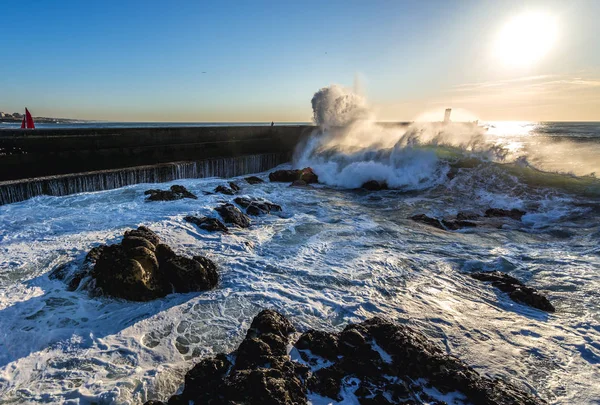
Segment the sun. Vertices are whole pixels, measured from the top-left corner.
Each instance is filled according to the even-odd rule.
[[[510,66],[523,67],[530,66],[542,59],[552,48],[556,42],[558,29],[556,18],[550,14],[539,12],[530,12],[516,16],[505,24],[498,34],[494,48],[494,53],[497,58],[506,65]]]

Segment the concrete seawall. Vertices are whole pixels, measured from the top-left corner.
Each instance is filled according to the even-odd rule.
[[[266,170],[290,160],[295,146],[312,132],[313,126],[283,126],[279,127],[237,126],[233,127],[184,127],[105,129],[46,129],[30,131],[14,130],[0,130],[0,205],[24,200],[39,195],[63,195],[81,192],[105,190],[132,184],[162,182],[180,179],[218,176],[227,177]]]

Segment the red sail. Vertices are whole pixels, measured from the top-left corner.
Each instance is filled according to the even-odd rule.
[[[33,119],[30,113],[27,108],[25,109],[26,115],[25,117],[26,121],[26,128],[30,129],[34,129],[35,127]]]
[[[24,117],[23,115],[23,119],[21,125],[21,129],[25,129],[26,127],[25,115]]]

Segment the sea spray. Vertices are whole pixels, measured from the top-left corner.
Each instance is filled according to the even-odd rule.
[[[503,160],[505,153],[501,147],[487,145],[483,138],[483,130],[472,124],[459,124],[424,123],[405,125],[378,124],[365,98],[339,85],[333,85],[317,91],[312,99],[313,118],[319,129],[314,132],[312,138],[300,147],[296,154],[296,166],[301,167],[312,166],[323,183],[344,188],[357,188],[367,181],[374,180],[385,183],[392,188],[413,190],[427,188],[445,181],[449,168],[450,158],[459,159],[474,152],[481,159]],[[451,146],[458,152],[451,156],[439,146]]]

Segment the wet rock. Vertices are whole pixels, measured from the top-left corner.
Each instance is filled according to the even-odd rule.
[[[241,190],[241,187],[237,185],[237,184],[233,182],[229,182],[229,187],[235,192],[237,192]]]
[[[187,190],[184,186],[178,185],[172,185],[169,190],[152,189],[145,191],[144,195],[148,195],[147,201],[170,201],[177,200],[185,198],[197,199],[197,196]]]
[[[235,194],[234,190],[222,185],[220,185],[216,187],[214,191],[216,193],[221,193],[227,195],[233,195]]]
[[[474,222],[463,220],[452,220],[438,219],[430,217],[424,214],[418,214],[410,217],[413,221],[420,222],[425,224],[431,226],[444,230],[459,230],[465,228],[475,227],[478,225]]]
[[[125,232],[122,243],[113,245],[103,245],[91,249],[83,263],[74,273],[69,283],[69,289],[88,288],[95,294],[136,301],[146,301],[162,297],[172,292],[181,292],[200,291],[212,288],[218,283],[217,269],[214,263],[205,257],[197,256],[192,259],[177,255],[167,245],[161,244],[158,236],[148,228],[142,226],[137,229]]]
[[[264,183],[264,180],[256,176],[250,176],[243,179],[248,183],[253,185],[257,184]]]
[[[480,375],[473,369],[434,344],[422,333],[402,324],[395,324],[377,317],[358,324],[349,325],[340,333],[306,331],[294,345],[298,350],[328,359],[328,364],[310,369],[290,359],[286,349],[294,329],[287,319],[277,312],[265,310],[255,317],[243,341],[236,352],[229,356],[222,354],[202,360],[187,373],[183,391],[169,400],[169,404],[259,404],[282,405],[307,404],[307,394],[311,392],[340,401],[342,388],[352,380],[357,382],[353,391],[360,404],[441,404],[445,403],[424,392],[424,386],[444,393],[457,392],[464,394],[468,403],[490,405],[540,405],[546,402],[499,379],[494,380]]]
[[[183,293],[207,290],[213,288],[218,282],[218,278],[216,265],[208,259],[200,256],[192,258],[176,255],[161,262],[160,270],[161,274],[172,287],[174,292]]]
[[[144,226],[141,226],[133,230],[129,230],[124,233],[124,238],[135,237],[139,237],[145,239],[151,243],[155,246],[159,244],[160,240],[158,236],[151,230]]]
[[[269,173],[269,180],[272,182],[292,182],[299,179],[300,175],[300,170],[279,170]]]
[[[504,292],[508,293],[510,298],[514,301],[522,303],[547,312],[555,312],[555,309],[548,299],[533,288],[526,286],[519,280],[505,273],[497,271],[492,271],[490,272],[478,272],[470,274],[475,279],[486,282],[491,282],[492,285]]]
[[[304,180],[307,184],[314,183],[318,183],[318,177],[311,168],[303,168],[305,169],[287,170],[280,170],[269,173],[269,178],[271,182],[293,182],[297,180]]]
[[[387,190],[388,186],[386,182],[380,182],[375,180],[371,180],[362,184],[361,188],[371,191]]]
[[[242,228],[246,228],[249,227],[251,222],[249,217],[240,211],[237,207],[232,204],[226,203],[228,204],[223,204],[215,208],[215,209],[223,219],[225,223],[230,223],[238,226]]]
[[[303,180],[294,180],[290,185],[290,187],[307,187],[309,186],[307,182]]]
[[[516,209],[507,210],[495,208],[491,208],[485,211],[485,217],[506,217],[511,218],[515,220],[521,220],[522,216],[527,212]]]
[[[187,404],[191,401],[197,404],[258,404],[281,405],[307,404],[306,389],[304,380],[307,376],[307,368],[290,360],[286,348],[289,343],[289,335],[295,330],[287,319],[275,311],[264,310],[255,317],[246,336],[236,352],[234,364],[230,357],[220,354],[211,358],[203,359],[186,374],[184,388],[181,394],[174,396],[169,400],[169,404]]]
[[[227,233],[230,231],[219,219],[215,218],[205,217],[185,216],[184,220],[195,225],[204,230],[213,232],[216,231]]]
[[[243,208],[245,208],[248,215],[256,216],[270,213],[273,211],[282,211],[281,206],[270,202],[266,200],[244,197],[238,197],[233,201]]]
[[[318,177],[316,173],[314,173],[313,169],[309,167],[308,167],[301,170],[300,176],[297,180],[302,180],[306,182],[308,184],[314,183],[318,183]]]
[[[300,350],[308,350],[313,354],[329,360],[336,360],[339,354],[338,343],[338,339],[337,335],[320,331],[310,330],[301,335],[301,336],[294,346]]]

